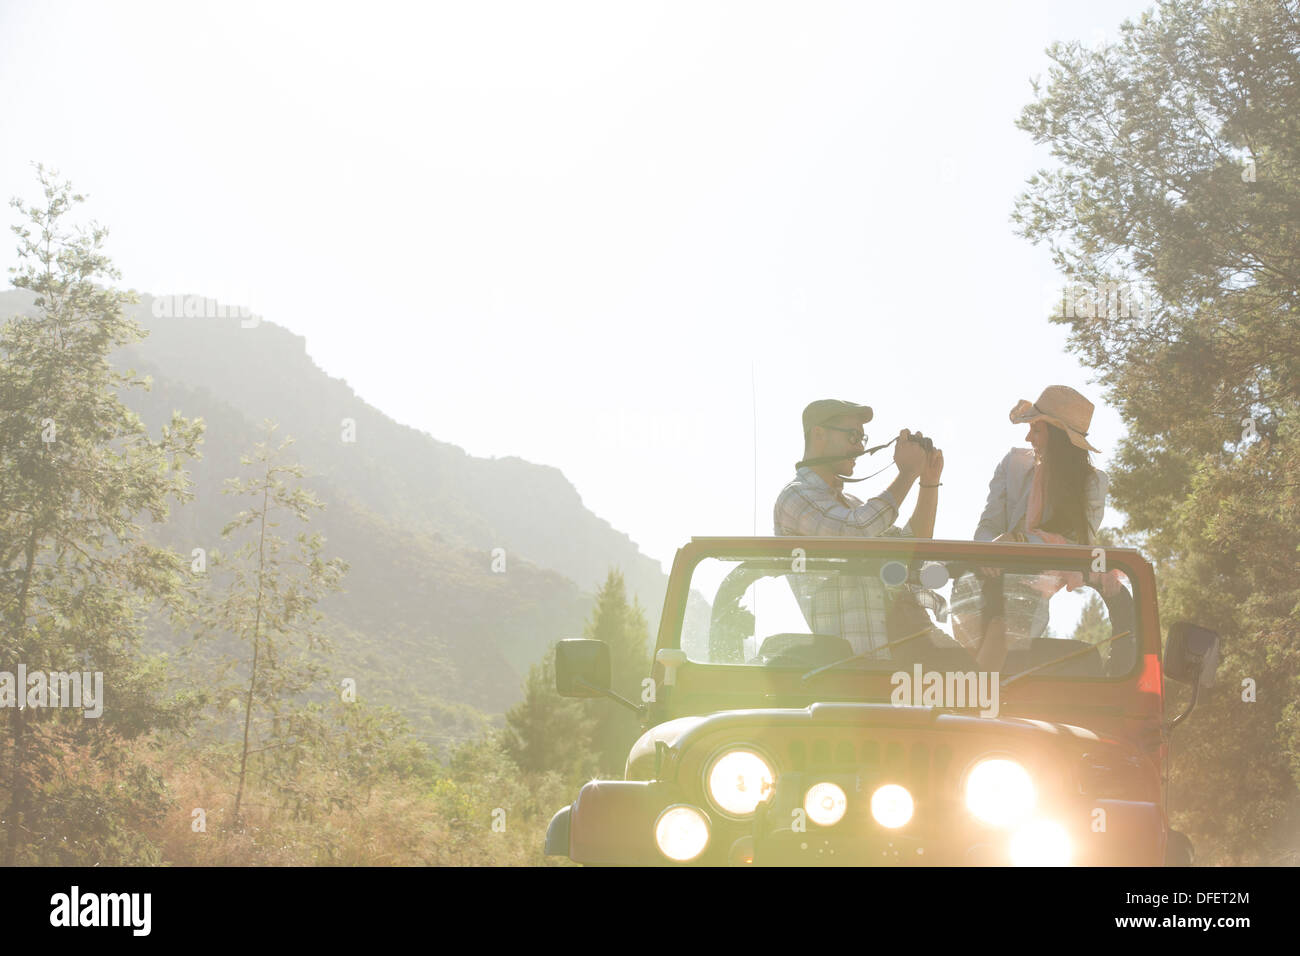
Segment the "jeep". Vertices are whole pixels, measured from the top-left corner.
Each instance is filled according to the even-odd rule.
[[[670,576],[644,703],[628,701],[611,690],[609,649],[597,640],[564,640],[556,646],[556,690],[566,697],[608,697],[640,714],[644,732],[630,748],[623,780],[592,780],[549,823],[545,853],[588,865],[1184,865],[1192,862],[1191,842],[1168,825],[1167,772],[1171,729],[1186,717],[1217,666],[1218,635],[1184,621],[1171,626],[1162,651],[1153,568],[1133,549],[888,538],[696,538],[677,552]],[[1191,686],[1188,702],[1178,717],[1167,719],[1165,678]]]

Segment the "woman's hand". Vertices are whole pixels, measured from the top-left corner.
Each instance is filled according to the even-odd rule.
[[[987,579],[998,578],[1002,573],[1002,569],[994,567],[981,567],[975,569],[978,576]],[[992,539],[992,543],[1001,542],[1008,538],[1008,534],[1001,534]]]

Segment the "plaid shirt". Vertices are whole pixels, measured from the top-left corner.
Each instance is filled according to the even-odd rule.
[[[809,467],[802,467],[778,496],[774,509],[774,532],[780,536],[802,536],[912,537],[910,523],[901,527],[893,526],[899,507],[888,490],[866,502],[831,487]],[[889,604],[886,586],[874,572],[857,575],[834,573],[827,575],[812,572],[786,575],[812,633],[838,635],[850,642],[856,654],[877,648],[889,642],[885,617]],[[921,605],[932,609],[942,621],[947,615],[942,597],[927,590],[906,585]],[[888,650],[878,655],[882,661],[891,658]]]
[[[834,491],[810,466],[797,469],[796,478],[787,485],[778,496],[774,510],[774,525],[776,535],[815,536],[860,536],[867,537],[912,536],[910,524],[898,529],[892,524],[898,514],[898,505],[888,490],[865,503],[840,489]]]

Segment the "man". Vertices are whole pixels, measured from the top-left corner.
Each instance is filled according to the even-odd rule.
[[[838,400],[822,400],[811,403],[803,412],[804,458],[797,467],[796,477],[780,493],[773,513],[776,535],[822,536],[839,535],[876,537],[894,535],[932,537],[937,505],[937,489],[943,468],[943,454],[939,448],[928,453],[920,443],[913,441],[907,428],[900,431],[893,456],[899,474],[883,493],[865,503],[843,491],[844,479],[854,473],[856,456],[862,454],[866,438],[863,427],[873,416],[872,408]],[[893,527],[901,503],[919,477],[922,486],[910,522],[901,528]]]
[[[937,490],[943,467],[943,453],[938,448],[928,452],[906,429],[900,431],[893,454],[898,475],[885,491],[865,502],[843,491],[844,479],[853,474],[856,456],[863,454],[866,438],[862,428],[873,416],[871,407],[830,399],[812,402],[803,412],[804,458],[796,467],[796,477],[780,492],[774,508],[775,534],[801,536],[932,537],[937,505]],[[878,649],[890,640],[885,619],[888,604],[884,585],[877,575],[832,574],[829,582],[825,576],[811,574],[806,578],[787,576],[813,633],[835,634],[847,639],[857,653]],[[901,503],[919,477],[921,487],[911,519],[900,528],[894,525]],[[932,601],[938,597],[922,591],[913,594],[923,605],[939,610]]]

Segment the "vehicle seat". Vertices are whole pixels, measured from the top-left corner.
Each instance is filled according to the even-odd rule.
[[[834,635],[799,633],[782,633],[769,636],[763,642],[758,654],[750,663],[765,666],[783,666],[813,668],[835,662],[852,656],[854,652],[852,646],[846,639]]]

